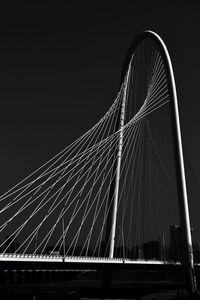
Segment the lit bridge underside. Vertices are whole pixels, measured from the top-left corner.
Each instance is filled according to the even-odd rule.
[[[109,264],[137,264],[141,265],[143,264],[158,265],[169,264],[167,265],[176,264],[180,264],[178,263],[177,263],[159,260],[145,260],[141,259],[135,260],[119,258],[94,257],[90,257],[70,256],[64,257],[60,255],[43,255],[35,254],[37,255],[27,254],[10,254],[6,253],[8,254],[0,254],[0,261],[10,261],[14,262],[18,261],[25,262],[54,262],[75,263],[88,263]]]
[[[119,258],[91,257],[66,256],[65,258],[60,255],[52,255],[12,254],[7,253],[5,254],[0,254],[0,264],[2,270],[54,270],[62,270],[66,269],[73,270],[103,270],[105,269],[114,271],[117,270],[147,270],[145,271],[161,270],[159,271],[179,270],[181,266],[179,262],[156,260],[136,260]]]

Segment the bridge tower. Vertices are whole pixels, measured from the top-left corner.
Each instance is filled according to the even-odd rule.
[[[183,253],[182,258],[183,256],[182,264],[186,277],[189,289],[192,294],[196,291],[196,281],[194,269],[193,254],[192,240],[190,226],[190,221],[188,204],[186,183],[182,145],[181,131],[180,126],[179,114],[176,89],[175,82],[171,60],[166,46],[161,38],[155,33],[151,31],[144,31],[136,37],[131,46],[126,57],[124,67],[122,74],[122,83],[124,83],[124,93],[118,125],[118,130],[120,131],[117,155],[117,162],[115,165],[115,173],[114,188],[110,191],[112,192],[111,199],[114,199],[112,206],[112,216],[110,224],[108,222],[108,226],[111,233],[109,247],[109,257],[113,258],[115,239],[117,210],[119,187],[119,179],[121,160],[121,156],[123,149],[123,128],[125,120],[125,109],[128,90],[129,78],[131,65],[131,61],[134,55],[134,53],[139,44],[146,39],[151,39],[156,45],[162,57],[167,77],[170,101],[170,108],[174,151],[175,155],[175,162],[177,185],[179,212],[182,235]]]

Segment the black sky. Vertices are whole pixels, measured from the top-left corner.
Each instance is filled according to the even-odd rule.
[[[200,66],[200,1],[192,0],[135,1],[72,1],[36,2],[32,1],[20,2],[16,1],[14,5],[9,2],[0,7],[0,133],[1,140],[0,155],[0,189],[1,193],[27,175],[87,130],[98,121],[112,103],[119,89],[120,75],[127,49],[135,36],[142,30],[150,29],[161,35],[169,50],[174,68],[179,102],[184,146],[198,182],[200,175],[200,162],[199,158],[200,148],[199,134],[200,122],[199,112],[200,108],[199,98]],[[197,202],[191,199],[192,207],[197,207]],[[198,187],[196,187],[196,199],[198,198]]]

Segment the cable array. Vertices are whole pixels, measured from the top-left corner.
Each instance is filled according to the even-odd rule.
[[[152,117],[162,110],[170,102],[165,68],[162,57],[155,45],[148,40],[137,48],[130,62],[130,75],[127,81],[123,83],[119,92],[114,102],[102,119],[87,132],[19,183],[0,196],[0,246],[1,252],[42,254],[47,253],[53,254],[58,253],[64,256],[107,256],[110,242],[110,233],[109,223],[114,199],[114,192],[112,187],[116,174],[116,167],[117,153],[120,133],[123,132],[123,142],[121,162],[115,254],[115,256],[132,257],[135,244],[140,245],[145,239],[143,229],[147,212],[153,222],[154,215],[150,203],[155,187],[160,189],[156,180],[174,183],[162,159],[153,136]],[[126,102],[126,114],[125,125],[119,129],[119,125],[122,103]],[[143,208],[148,206],[147,211]],[[147,190],[149,194],[146,198]]]

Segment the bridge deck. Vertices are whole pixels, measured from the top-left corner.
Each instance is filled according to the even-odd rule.
[[[58,262],[71,263],[95,263],[102,264],[100,263],[107,264],[137,264],[142,265],[140,264],[161,265],[169,265],[180,264],[179,262],[175,262],[159,260],[146,260],[140,259],[136,260],[123,258],[116,258],[96,257],[92,257],[70,256],[66,256],[66,257],[59,255],[46,255],[34,254],[36,255],[30,254],[11,254],[7,253],[5,254],[0,254],[0,262],[3,261],[7,261],[35,262],[55,262],[60,263]]]

